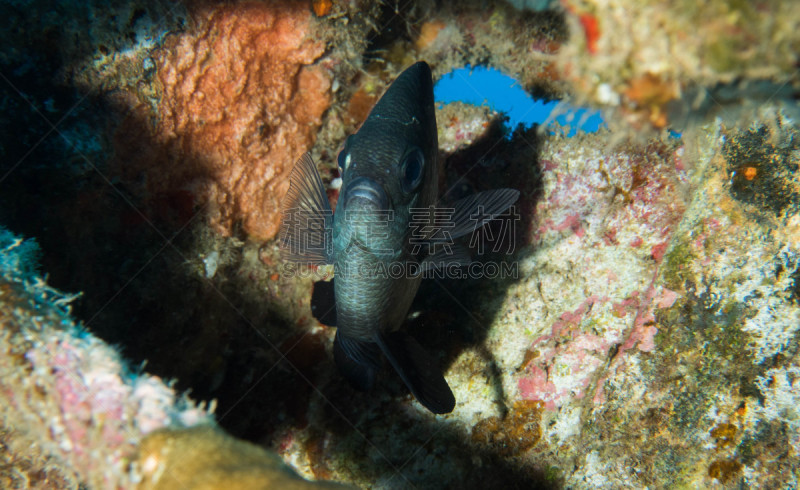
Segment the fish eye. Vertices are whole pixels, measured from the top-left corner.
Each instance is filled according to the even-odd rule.
[[[406,155],[401,168],[402,176],[401,183],[404,192],[409,193],[413,191],[418,187],[422,180],[424,161],[424,156],[419,148],[415,148]]]

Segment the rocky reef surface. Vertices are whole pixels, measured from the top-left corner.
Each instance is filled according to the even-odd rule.
[[[6,1],[0,11],[10,27],[0,30],[0,194],[0,394],[0,482],[8,488],[228,488],[309,486],[284,464],[308,479],[333,480],[370,488],[488,488],[797,487],[800,461],[800,148],[797,135],[800,35],[797,2],[542,1],[523,2],[199,1],[174,2],[52,2]],[[447,202],[484,189],[512,187],[522,191],[513,218],[494,225],[470,244],[481,264],[466,278],[437,278],[424,283],[405,326],[440,361],[458,402],[452,413],[435,417],[417,403],[387,366],[373,392],[355,392],[337,374],[330,349],[334,330],[318,325],[309,309],[312,281],[331,273],[290,274],[279,257],[276,234],[288,174],[299,155],[311,151],[334,204],[338,196],[336,155],[401,69],[421,58],[431,63],[435,79],[463,65],[486,65],[510,74],[533,95],[563,98],[603,110],[606,128],[568,138],[559,127],[503,128],[503,114],[457,102],[437,107],[443,197]]]
[[[0,398],[3,408],[0,420],[0,444],[4,450],[0,478],[3,488],[136,488],[146,489],[189,488],[349,488],[335,484],[318,484],[304,481],[275,455],[261,448],[233,438],[219,431],[213,419],[214,401],[210,406],[199,406],[157,377],[131,370],[116,350],[76,324],[70,315],[70,303],[78,299],[53,289],[36,271],[39,249],[34,241],[21,239],[0,227],[0,375]]]

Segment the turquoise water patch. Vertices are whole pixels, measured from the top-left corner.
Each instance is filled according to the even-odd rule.
[[[564,127],[569,127],[568,136],[573,136],[579,130],[586,132],[596,132],[604,123],[598,111],[566,106],[559,101],[535,99],[513,78],[496,69],[479,66],[472,68],[468,66],[456,69],[442,77],[434,87],[434,99],[439,103],[461,102],[479,106],[487,106],[496,111],[504,113],[508,118],[507,126],[512,130],[520,124],[529,127],[535,124],[553,123],[548,119],[555,108],[562,104],[558,109],[558,115],[552,119]]]

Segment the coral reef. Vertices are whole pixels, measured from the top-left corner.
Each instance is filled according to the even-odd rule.
[[[540,318],[551,318],[549,329],[539,334],[528,349],[531,354],[518,365],[525,373],[517,383],[523,397],[545,401],[552,410],[561,405],[561,401],[593,393],[594,398],[602,398],[602,382],[598,393],[593,385],[599,368],[607,366],[609,353],[614,347],[613,366],[631,349],[653,351],[653,310],[675,301],[675,293],[653,282],[666,247],[685,209],[682,190],[687,174],[676,168],[675,159],[680,150],[674,144],[655,142],[644,148],[627,148],[621,153],[598,152],[587,137],[578,137],[564,143],[548,143],[542,152],[544,194],[536,210],[539,225],[533,234],[536,251],[529,266],[522,262],[524,272],[548,277],[537,287],[541,300],[537,309],[512,301],[506,311],[508,322],[542,326]],[[528,300],[521,292],[531,287],[523,282],[509,292],[526,304]],[[513,357],[505,354],[504,359],[511,363]]]
[[[377,56],[383,63],[370,69],[376,75],[386,70],[394,72],[418,58],[429,60],[437,77],[459,66],[481,64],[496,67],[516,78],[530,92],[572,97],[577,102],[603,108],[612,116],[606,119],[619,132],[669,127],[678,130],[720,114],[731,120],[746,119],[756,105],[772,100],[791,101],[800,88],[796,70],[799,37],[792,24],[800,15],[797,5],[777,0],[752,5],[720,0],[699,5],[683,2],[565,1],[558,5],[528,5],[524,2],[470,2],[434,7],[431,2],[412,2],[386,16],[394,21],[378,21],[392,27],[404,18],[407,34],[385,35],[378,37]]]
[[[520,251],[517,280],[475,282],[474,289],[451,281],[424,288],[417,324],[435,323],[450,334],[450,341],[420,333],[429,343],[450,346],[447,376],[459,401],[453,413],[437,419],[440,433],[428,439],[416,430],[390,442],[378,427],[379,413],[402,425],[423,423],[422,410],[409,400],[413,414],[396,414],[385,399],[360,402],[358,434],[340,435],[327,443],[325,470],[366,485],[365,473],[387,487],[399,477],[391,466],[376,474],[357,462],[371,459],[351,452],[344,462],[335,455],[363,438],[393,454],[412,454],[420,442],[424,449],[403,464],[401,475],[414,485],[446,485],[478,480],[457,451],[443,450],[454,433],[468,428],[469,452],[526,468],[529,473],[512,473],[517,482],[550,486],[635,488],[668,482],[694,487],[721,485],[786,486],[795,483],[798,431],[793,404],[796,400],[798,236],[795,126],[779,112],[767,109],[759,116],[763,124],[745,129],[729,128],[718,122],[682,139],[663,137],[643,144],[630,141],[609,147],[607,131],[570,138],[517,133],[497,151],[476,144],[479,153],[493,165],[525,154],[541,167],[540,182],[521,202],[522,215],[532,217],[523,237],[528,246]],[[287,453],[315,468],[315,428],[287,431],[294,443],[286,446]],[[311,426],[324,425],[326,409],[309,406]],[[470,163],[483,174],[468,172],[462,182],[484,181],[492,170]],[[464,175],[457,151],[448,160],[448,174]],[[441,470],[443,476],[418,478],[414,465]],[[331,399],[346,414],[356,409]],[[504,170],[514,176],[515,163]]]
[[[0,233],[0,398],[0,486],[170,487],[176,478],[190,486],[225,475],[226,485],[283,480],[307,486],[277,462],[274,453],[305,478],[343,481],[367,488],[634,488],[671,486],[696,488],[789,487],[798,486],[800,339],[800,204],[796,57],[798,8],[795,3],[570,1],[407,2],[311,1],[153,2],[32,2],[0,4],[13,29],[0,31],[0,153],[0,223],[35,239],[41,246]],[[513,186],[522,192],[515,215],[483,231],[500,237],[488,251],[472,243],[477,265],[496,264],[507,274],[424,282],[405,328],[438,358],[458,402],[453,414],[434,416],[418,405],[396,378],[384,375],[371,393],[355,392],[334,373],[331,349],[333,330],[317,324],[308,308],[313,280],[329,276],[329,270],[296,271],[283,266],[273,239],[287,171],[304,150],[312,151],[333,202],[338,198],[336,154],[398,72],[417,58],[431,63],[436,80],[455,67],[486,65],[501,69],[533,95],[554,95],[604,108],[607,128],[569,138],[567,130],[502,129],[502,113],[458,103],[436,107],[441,158],[440,191],[444,204],[484,189]],[[216,424],[245,443],[224,435],[184,393],[196,400],[217,400]],[[47,282],[29,264],[39,254]],[[53,288],[84,293],[67,297]]]
[[[73,321],[68,304],[76,299],[48,286],[35,270],[37,247],[31,240],[25,241],[0,228],[0,378],[0,430],[4,449],[11,460],[27,461],[28,468],[16,464],[16,471],[2,470],[0,476],[6,488],[77,486],[84,482],[95,488],[130,488],[135,479],[128,468],[138,442],[146,433],[167,426],[189,426],[212,420],[210,412],[181,396],[157,377],[130,372],[116,351]]]
[[[439,148],[443,153],[451,154],[468,147],[488,134],[492,121],[496,119],[497,114],[485,107],[478,107],[457,102],[444,105],[436,112]]]

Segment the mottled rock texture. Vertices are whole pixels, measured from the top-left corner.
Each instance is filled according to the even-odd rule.
[[[144,434],[163,427],[191,425],[212,420],[208,412],[181,396],[156,376],[134,374],[113,348],[85,330],[70,317],[69,303],[76,299],[52,288],[36,273],[37,247],[33,241],[23,241],[0,227],[0,442],[6,462],[0,469],[0,483],[5,488],[76,488],[83,483],[95,488],[130,488],[136,478],[128,464],[135,453],[137,444]]]

